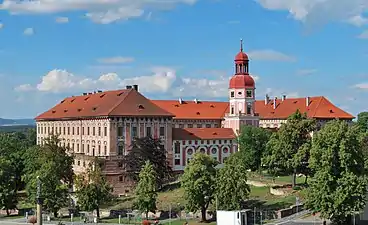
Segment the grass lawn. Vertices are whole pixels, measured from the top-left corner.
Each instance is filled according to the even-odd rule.
[[[256,172],[248,172],[248,180],[251,180],[263,182],[271,182],[275,181],[276,184],[284,185],[285,184],[291,184],[292,180],[292,176],[277,176],[273,181],[273,177],[265,172],[264,172],[261,174],[260,174]],[[303,184],[305,180],[305,176],[297,176],[296,181],[297,184]]]

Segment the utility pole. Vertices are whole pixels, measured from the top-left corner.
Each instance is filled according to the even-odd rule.
[[[37,225],[42,225],[42,208],[43,200],[41,196],[41,181],[38,175],[37,177],[37,195],[36,199],[37,203]]]

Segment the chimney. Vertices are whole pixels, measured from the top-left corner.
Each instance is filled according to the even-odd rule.
[[[267,105],[268,104],[270,99],[269,100],[269,96],[270,95],[266,94],[265,99],[265,105]]]
[[[182,104],[183,103],[182,98],[179,98],[179,104]]]
[[[87,94],[88,93],[83,93],[83,96],[86,96]]]
[[[198,104],[198,100],[195,98],[194,100],[195,104]]]
[[[273,108],[276,109],[277,99],[277,97],[274,97],[273,104]]]
[[[126,88],[127,89],[131,89],[133,87],[131,85],[127,85]]]
[[[286,95],[282,95],[282,101],[285,101],[286,97]]]
[[[138,85],[133,85],[133,89],[137,91],[138,91]]]
[[[308,107],[310,104],[310,97],[306,97],[306,106]]]

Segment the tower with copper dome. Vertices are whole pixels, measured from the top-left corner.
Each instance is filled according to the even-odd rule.
[[[238,134],[242,125],[259,126],[259,118],[255,111],[255,81],[249,73],[249,58],[247,54],[243,50],[243,43],[241,39],[240,47],[240,51],[235,57],[235,73],[232,77],[229,82],[229,112],[225,115],[224,128],[231,128]]]

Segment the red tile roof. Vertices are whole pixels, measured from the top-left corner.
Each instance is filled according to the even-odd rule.
[[[328,119],[338,118],[343,119],[352,119],[355,117],[350,114],[337,107],[324,97],[322,95],[318,97],[309,97],[309,107],[306,103],[306,98],[287,98],[283,101],[280,99],[276,100],[276,109],[273,108],[273,100],[270,100],[266,105],[264,100],[257,100],[255,104],[255,110],[259,115],[261,119],[286,119],[298,109],[302,113],[307,113],[307,116],[311,118]],[[222,119],[226,113],[229,113],[229,102],[222,102],[200,101],[197,104],[193,101],[184,101],[181,105],[178,100],[152,100],[153,103],[175,115],[175,119]]]
[[[231,128],[173,128],[173,140],[209,140],[230,139],[234,139],[237,137],[236,136]]]
[[[155,104],[164,109],[175,115],[175,119],[213,119],[211,120],[218,119],[222,119],[229,106],[229,102],[219,102],[201,101],[197,101],[197,103],[193,101],[183,101],[180,104],[179,100],[150,100]]]
[[[173,117],[174,115],[152,103],[152,102],[134,89],[121,90],[109,91],[79,96],[67,97],[58,104],[49,110],[41,114],[34,119],[38,120],[60,119],[77,118],[84,118],[104,116],[158,116]]]

